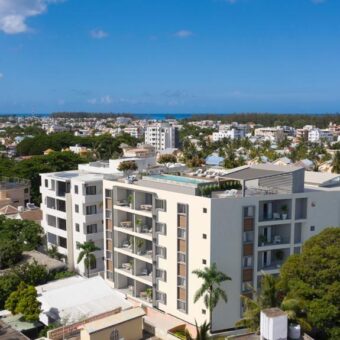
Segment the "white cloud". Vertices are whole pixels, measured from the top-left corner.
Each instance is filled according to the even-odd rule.
[[[87,101],[89,104],[93,104],[93,105],[97,103],[97,99],[95,98],[90,98],[92,99],[88,99]]]
[[[103,96],[100,98],[100,102],[103,104],[108,104],[112,103],[113,100],[111,96],[109,95],[104,95],[106,96]]]
[[[108,35],[108,33],[100,29],[95,29],[91,30],[90,34],[92,38],[97,39],[102,39],[107,37]]]
[[[192,32],[188,30],[180,30],[178,31],[174,34],[174,35],[179,38],[187,38],[193,35],[193,32]]]
[[[48,4],[64,2],[66,0],[0,0],[0,31],[1,31],[7,34],[14,34],[23,33],[29,31],[29,28],[25,21],[30,17],[33,17],[42,14],[47,11]]]

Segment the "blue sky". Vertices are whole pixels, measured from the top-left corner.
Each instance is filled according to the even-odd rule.
[[[340,112],[340,0],[0,0],[0,112],[98,111],[103,112],[215,112],[219,113],[238,112]]]

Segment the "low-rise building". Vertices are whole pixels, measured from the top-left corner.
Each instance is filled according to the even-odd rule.
[[[17,178],[11,178],[2,176],[4,177],[0,177],[0,208],[5,206],[10,205],[16,208],[21,207],[25,207],[30,201],[30,181],[28,180]]]

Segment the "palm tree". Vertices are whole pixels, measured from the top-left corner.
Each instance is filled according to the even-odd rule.
[[[209,333],[210,325],[210,324],[205,321],[201,326],[198,326],[198,325],[195,319],[196,335],[196,336],[194,339],[191,335],[188,330],[186,330],[185,335],[185,339],[188,340],[206,340],[210,339]]]
[[[195,304],[203,296],[205,306],[209,310],[210,322],[209,324],[212,328],[212,314],[213,310],[221,299],[225,302],[227,302],[227,296],[224,290],[220,287],[221,283],[232,279],[217,269],[216,263],[213,263],[210,267],[206,267],[202,270],[194,270],[193,273],[203,280],[203,285],[196,291],[194,298]]]
[[[299,323],[304,331],[310,331],[311,328],[309,324],[306,320],[302,301],[285,297],[282,302],[282,297],[280,297],[280,292],[278,288],[278,280],[273,276],[268,274],[264,274],[261,281],[261,288],[259,292],[257,292],[252,288],[254,299],[246,296],[241,296],[244,308],[243,318],[235,323],[236,327],[242,327],[247,329],[252,332],[258,332],[260,327],[260,316],[261,310],[268,308],[279,307],[287,313],[289,322]]]
[[[96,251],[100,250],[100,248],[96,246],[94,242],[91,240],[83,243],[79,243],[76,248],[81,249],[81,250],[78,256],[77,263],[79,264],[84,258],[84,263],[87,273],[87,277],[89,277],[90,268],[96,263],[96,258],[94,254],[92,254]]]

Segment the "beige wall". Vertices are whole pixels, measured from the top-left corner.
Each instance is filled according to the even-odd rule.
[[[4,202],[1,206],[1,202],[0,204],[0,208],[5,205],[9,204],[16,207],[21,206],[25,206],[25,200],[29,201],[30,199],[30,193],[29,186],[19,186],[21,187],[11,189],[3,190],[0,191],[0,202],[4,199]],[[29,189],[27,193],[25,193],[25,189]],[[9,199],[10,201],[7,200]]]
[[[118,325],[103,329],[93,333],[89,334],[85,329],[81,330],[81,340],[110,340],[110,335],[114,329],[118,330],[120,338],[124,338],[126,340],[135,340],[142,339],[143,332],[142,327],[143,329],[143,321],[141,317],[123,323]]]

